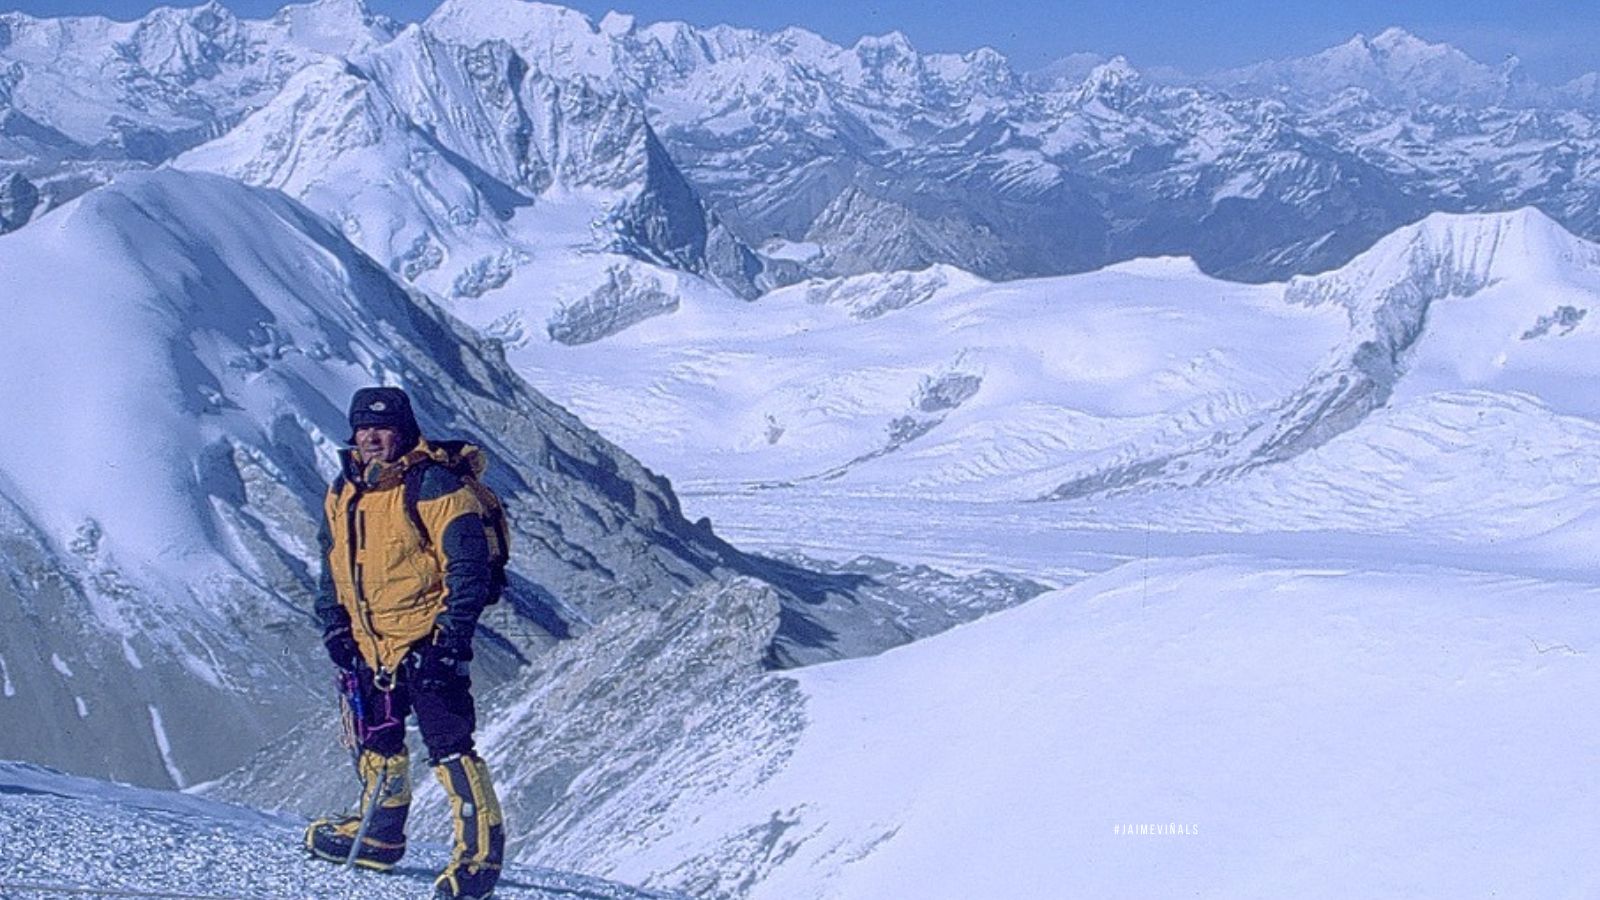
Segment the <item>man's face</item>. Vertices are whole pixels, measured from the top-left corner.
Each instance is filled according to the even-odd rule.
[[[375,462],[392,462],[400,456],[399,433],[395,428],[383,426],[359,427],[354,434],[356,449],[363,465]]]

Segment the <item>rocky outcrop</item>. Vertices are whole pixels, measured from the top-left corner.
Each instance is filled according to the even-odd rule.
[[[0,179],[0,233],[14,230],[27,223],[39,204],[40,196],[37,188],[19,173],[13,173]]]
[[[677,295],[664,289],[659,279],[636,271],[633,266],[619,265],[608,269],[606,282],[582,299],[559,308],[547,321],[547,332],[551,340],[568,345],[577,345],[600,340],[654,316],[672,312],[680,306]]]

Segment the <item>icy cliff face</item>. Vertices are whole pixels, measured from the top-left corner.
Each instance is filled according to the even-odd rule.
[[[550,339],[562,344],[575,345],[601,340],[653,316],[669,313],[678,308],[678,296],[665,290],[659,280],[628,266],[615,266],[609,271],[606,283],[576,303],[560,307],[547,323],[547,332]]]
[[[967,273],[945,266],[935,266],[921,271],[861,276],[811,283],[806,288],[806,302],[815,304],[839,306],[847,310],[852,317],[864,320],[874,319],[889,313],[924,303],[953,285],[959,288],[976,286],[980,282]]]
[[[27,223],[38,207],[39,195],[37,187],[20,174],[15,172],[0,182],[0,234],[13,230]]]
[[[426,433],[479,439],[496,462],[491,478],[511,510],[516,575],[507,601],[491,611],[484,678],[502,677],[522,655],[664,590],[697,583],[734,551],[684,520],[668,485],[526,386],[488,345],[393,280],[322,221],[283,196],[216,177],[169,171],[125,178],[0,241],[0,260],[14,287],[5,297],[3,418],[34,437],[0,465],[12,577],[0,598],[26,626],[0,636],[8,696],[0,704],[0,752],[147,783],[193,783],[236,765],[265,739],[311,716],[324,666],[310,612],[318,561],[314,536],[321,498],[347,431],[343,408],[356,386],[397,383],[411,391]]]
[[[384,46],[347,62],[327,61],[301,70],[269,104],[223,137],[183,155],[176,165],[230,175],[247,183],[283,189],[339,224],[352,241],[397,272],[442,296],[476,298],[507,284],[516,269],[552,250],[607,251],[713,277],[740,295],[755,293],[762,263],[721,228],[660,146],[637,103],[610,85],[538,67],[501,38],[454,44],[415,25]]]

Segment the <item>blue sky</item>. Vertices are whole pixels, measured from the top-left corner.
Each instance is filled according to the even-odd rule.
[[[770,0],[570,0],[567,4],[597,19],[610,9],[631,13],[641,21],[681,20],[700,25],[724,23],[769,30],[797,24],[845,45],[861,36],[899,30],[923,51],[963,51],[986,45],[1006,53],[1020,69],[1034,68],[1076,51],[1123,55],[1139,67],[1165,66],[1197,71],[1310,54],[1363,33],[1370,36],[1396,24],[1428,40],[1450,42],[1485,63],[1498,63],[1509,54],[1518,55],[1531,75],[1551,83],[1600,69],[1600,0],[1427,0],[1421,3],[1386,0],[1142,0],[1083,2],[980,0],[842,0],[838,2],[774,2]],[[18,9],[36,15],[98,13],[120,19],[135,18],[159,3],[147,0],[0,0],[0,9]],[[422,18],[438,0],[367,0],[372,9],[403,19]],[[279,0],[222,0],[240,16],[263,17],[283,4]],[[194,5],[186,0],[165,5]]]

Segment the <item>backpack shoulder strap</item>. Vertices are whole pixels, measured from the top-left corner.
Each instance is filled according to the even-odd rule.
[[[433,463],[429,461],[422,461],[409,467],[405,473],[402,485],[402,505],[408,519],[416,530],[424,550],[432,548],[432,539],[420,514],[419,501],[424,476]]]
[[[407,517],[417,531],[424,549],[432,547],[432,539],[420,514],[419,506],[423,492],[424,482],[430,474],[438,472],[438,477],[452,476],[462,484],[474,485],[474,481],[469,472],[464,473],[459,458],[448,454],[444,461],[434,457],[425,457],[410,465],[404,473],[402,485],[402,503]],[[444,442],[446,446],[458,442]]]

